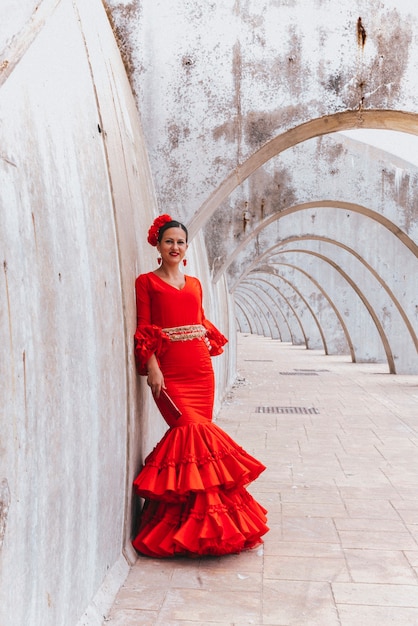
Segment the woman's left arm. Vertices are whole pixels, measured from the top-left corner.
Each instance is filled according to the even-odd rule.
[[[229,340],[216,328],[214,324],[207,319],[204,312],[203,303],[203,294],[201,286],[199,281],[201,296],[201,309],[202,323],[206,330],[206,334],[205,338],[207,341],[209,351],[211,356],[215,356],[219,355],[223,353],[223,347]]]

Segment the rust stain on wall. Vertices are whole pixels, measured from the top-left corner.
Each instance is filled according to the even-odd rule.
[[[382,170],[382,184],[381,182],[382,202],[383,207],[386,200],[386,189],[391,189],[395,188],[397,191],[397,200],[402,210],[402,220],[399,224],[402,229],[408,234],[415,229],[418,222],[418,195],[417,176],[413,176],[409,170],[399,170],[393,169],[386,163]]]
[[[0,550],[1,550],[3,543],[7,525],[7,520],[10,503],[10,491],[7,479],[3,478],[0,483]]]
[[[357,21],[357,35],[358,45],[364,48],[366,42],[367,34],[365,29],[362,23],[362,19],[360,16]]]
[[[272,112],[262,111],[254,111],[247,114],[243,122],[245,133],[245,138],[249,146],[254,149],[259,147],[277,135],[277,129],[294,125],[294,120],[304,113],[304,105],[291,105]]]
[[[104,3],[104,7],[118,46],[132,90],[135,94],[134,81],[134,75],[140,71],[138,64],[134,59],[134,50],[130,34],[130,28],[139,21],[140,8],[140,4],[138,0],[134,0],[128,4],[119,4],[111,8]]]
[[[279,167],[275,168],[273,173],[261,167],[253,173],[249,179],[249,187],[250,191],[248,200],[250,206],[257,207],[257,222],[273,214],[280,213],[283,209],[293,205],[297,200],[296,188],[294,187],[291,173],[286,167]]]
[[[248,186],[245,191],[241,188],[236,190],[231,198],[222,203],[205,226],[205,237],[209,262],[214,274],[220,268],[233,249],[264,219],[296,203],[296,190],[293,184],[292,173],[286,167],[275,168],[273,173],[261,166],[248,178]],[[245,230],[242,226],[245,213]],[[253,241],[251,245],[258,245]]]
[[[372,2],[369,7],[369,15],[358,17],[357,21],[349,26],[354,33],[355,41],[358,52],[358,62],[357,66],[340,65],[342,69],[327,75],[325,66],[320,63],[320,71],[321,81],[325,89],[336,94],[348,109],[377,108],[393,108],[395,102],[400,96],[400,86],[408,66],[409,56],[409,49],[413,40],[415,23],[404,19],[396,8],[382,13],[381,7]],[[364,51],[370,42],[369,52],[375,50],[370,58],[366,58]],[[378,20],[375,12],[379,11]]]

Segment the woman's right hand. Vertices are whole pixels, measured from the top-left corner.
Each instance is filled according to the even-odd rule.
[[[154,358],[149,359],[148,366],[148,370],[147,383],[155,397],[159,399],[161,388],[165,388],[164,377],[162,372],[154,355],[153,354]]]

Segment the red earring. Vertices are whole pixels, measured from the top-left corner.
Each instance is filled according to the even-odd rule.
[[[161,263],[161,258],[159,257],[158,256],[157,261],[158,265],[162,264]]]
[[[183,260],[183,265],[186,266],[187,264],[187,260],[185,257]]]

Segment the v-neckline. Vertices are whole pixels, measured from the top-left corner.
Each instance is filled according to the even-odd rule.
[[[157,279],[166,285],[179,292],[183,291],[186,286],[187,283],[186,276],[184,276],[184,283],[182,287],[180,288],[168,282],[163,279],[157,274],[155,272],[151,272]]]

